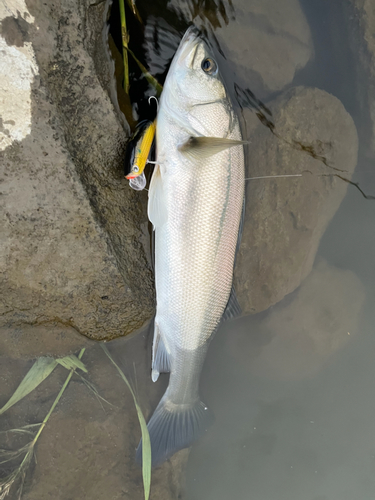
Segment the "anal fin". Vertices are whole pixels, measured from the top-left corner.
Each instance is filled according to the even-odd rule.
[[[224,321],[231,319],[233,319],[239,317],[242,313],[241,307],[238,302],[234,288],[233,284],[232,287],[229,299],[225,310],[223,314],[222,319]]]
[[[152,368],[151,377],[154,383],[156,382],[161,372],[162,373],[170,373],[170,357],[166,349],[165,345],[161,336],[159,328],[155,321],[155,328],[153,345],[152,362]]]

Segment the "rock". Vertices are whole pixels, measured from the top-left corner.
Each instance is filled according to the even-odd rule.
[[[14,326],[10,327],[5,326],[1,328],[0,348],[1,352],[0,356],[17,359],[29,359],[43,356],[62,357],[76,352],[83,347],[89,347],[95,342],[78,333],[74,328],[56,323],[52,323],[47,326],[26,325],[24,324],[18,328]]]
[[[373,0],[351,0],[343,3],[344,17],[346,23],[347,37],[352,54],[355,67],[356,79],[356,95],[359,105],[361,116],[361,127],[360,131],[364,138],[364,149],[367,155],[373,158],[375,157],[375,40],[374,36],[375,26],[375,6]]]
[[[246,177],[303,174],[298,178],[283,178],[250,180],[246,181],[246,215],[241,245],[235,268],[235,285],[239,301],[244,313],[254,313],[262,311],[281,300],[286,295],[292,292],[311,271],[321,237],[345,195],[348,184],[333,174],[339,174],[349,179],[356,165],[358,145],[356,129],[352,119],[338,99],[324,91],[313,88],[296,87],[288,91],[270,104],[276,128],[274,134],[259,122],[248,136],[249,141]]]
[[[310,29],[298,0],[283,0],[278,2],[276,7],[274,0],[235,0],[231,2],[222,2],[216,12],[212,7],[205,12],[199,11],[192,0],[188,2],[180,2],[176,0],[171,0],[167,5],[190,22],[200,23],[198,16],[205,20],[205,15],[216,29],[215,33],[231,69],[235,74],[241,84],[255,92],[258,97],[263,98],[273,92],[279,91],[292,82],[297,71],[305,66],[312,57],[314,52]]]
[[[250,363],[252,374],[274,380],[286,380],[299,379],[316,374],[333,354],[344,347],[358,333],[360,317],[365,300],[365,292],[362,283],[352,271],[336,268],[321,260],[289,300],[287,299],[274,307],[264,319],[259,322],[257,332],[265,339],[265,343]],[[249,367],[248,349],[245,347],[247,332],[236,342],[232,342],[227,346],[238,361],[242,360],[243,367]]]
[[[244,85],[249,87],[259,97],[263,98],[270,93],[281,90],[287,85],[292,82],[297,71],[305,66],[313,56],[313,47],[310,30],[298,0],[283,0],[277,3],[276,9],[274,0],[238,0],[234,3],[236,22],[231,22],[224,28],[217,33],[218,39],[231,66]]]
[[[83,343],[78,340],[77,332],[93,339],[109,339],[128,334],[139,328],[149,320],[154,310],[154,291],[149,249],[148,221],[140,194],[132,191],[123,177],[122,164],[127,136],[108,94],[106,84],[109,80],[103,54],[104,46],[101,42],[105,3],[78,5],[75,1],[29,2],[28,7],[20,0],[1,7],[0,45],[5,55],[1,60],[0,71],[7,76],[0,79],[1,90],[7,93],[8,99],[0,100],[1,219],[0,276],[0,351],[15,355],[19,344],[22,356],[31,357],[36,354],[50,353],[53,340],[44,342],[48,335],[60,341],[56,354],[65,354]],[[37,346],[28,340],[34,327]],[[97,77],[95,59],[104,76]]]

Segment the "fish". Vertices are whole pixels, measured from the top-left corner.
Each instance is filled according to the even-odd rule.
[[[146,164],[152,162],[151,158],[153,154],[155,138],[156,124],[155,120],[153,121],[144,120],[138,124],[135,132],[129,142],[127,146],[125,161],[125,167],[126,173],[125,178],[128,179],[131,187],[136,190],[143,190],[146,185],[146,178],[144,172]]]
[[[244,210],[244,151],[240,125],[212,49],[193,25],[182,38],[167,75],[157,114],[156,135],[157,153],[156,164],[149,187],[148,215],[154,230],[156,309],[152,355],[151,378],[155,382],[161,373],[170,373],[168,387],[148,423],[151,445],[152,465],[157,466],[181,449],[188,447],[205,433],[212,420],[212,413],[200,397],[199,388],[200,376],[209,345],[221,321],[234,317],[241,312],[233,287],[233,270],[239,243]],[[142,462],[142,439],[135,454],[138,462]]]

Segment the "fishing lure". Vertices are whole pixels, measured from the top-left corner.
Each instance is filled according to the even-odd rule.
[[[146,178],[144,174],[144,170],[147,163],[152,162],[151,158],[154,154],[155,135],[156,127],[156,119],[153,122],[145,120],[140,123],[128,144],[126,152],[125,165],[126,173],[125,177],[129,180],[130,187],[136,190],[141,190],[145,188],[146,184]]]

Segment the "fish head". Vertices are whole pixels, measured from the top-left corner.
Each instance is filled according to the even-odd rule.
[[[195,27],[190,27],[185,34],[180,44],[172,63],[168,76],[168,81],[166,82],[172,91],[179,99],[180,105],[191,106],[215,102],[226,98],[226,91],[219,70],[218,65],[210,48]]]

